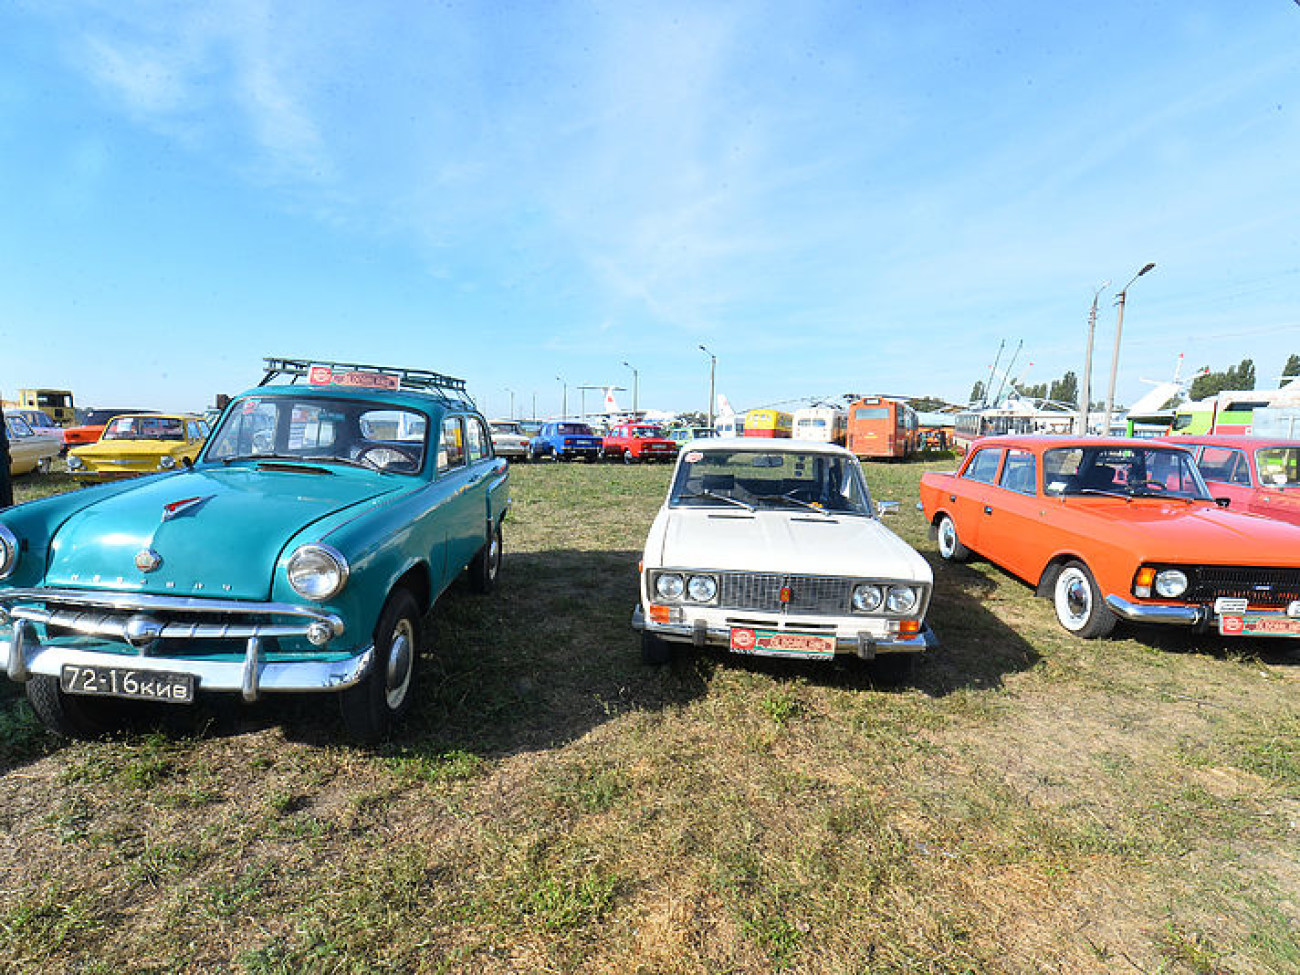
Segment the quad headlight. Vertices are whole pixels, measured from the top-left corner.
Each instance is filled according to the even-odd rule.
[[[0,579],[6,578],[13,573],[18,563],[20,548],[18,540],[11,530],[4,525],[0,525]]]
[[[1157,594],[1164,598],[1175,598],[1185,594],[1190,584],[1187,576],[1183,571],[1176,569],[1166,569],[1160,571],[1156,574],[1154,587]]]
[[[886,607],[891,613],[906,614],[913,612],[919,604],[919,596],[917,590],[909,586],[891,586],[888,592],[886,600]]]
[[[859,584],[854,588],[852,596],[852,606],[855,612],[869,613],[878,611],[884,601],[884,592],[880,586],[872,584]]]
[[[176,467],[176,459],[170,455],[164,455],[159,460],[158,467],[163,470],[169,470]]]
[[[718,592],[718,584],[715,576],[704,574],[689,574],[674,572],[666,572],[656,576],[654,582],[654,591],[656,596],[665,601],[676,602],[681,601],[701,604],[712,603],[716,599]]]
[[[71,471],[82,470],[85,466],[85,462],[77,455],[70,453],[66,459],[66,466]]]
[[[299,547],[289,559],[287,567],[288,580],[293,589],[303,597],[316,601],[328,600],[340,592],[346,583],[349,573],[348,563],[341,553],[326,544],[310,544]]]

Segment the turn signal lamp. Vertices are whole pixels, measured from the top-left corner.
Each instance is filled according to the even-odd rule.
[[[666,624],[671,622],[671,608],[667,606],[652,604],[649,608],[649,617],[651,621],[661,624]]]
[[[1150,598],[1157,571],[1151,567],[1143,567],[1138,570],[1135,580],[1133,590],[1136,596],[1144,598]]]
[[[899,628],[898,632],[900,637],[913,637],[919,634],[921,626],[921,621],[908,619],[899,621]]]

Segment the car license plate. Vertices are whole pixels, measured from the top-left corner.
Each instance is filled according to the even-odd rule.
[[[827,635],[796,633],[791,632],[742,628],[733,628],[730,633],[730,650],[740,654],[763,656],[807,658],[832,658],[835,654],[835,637]]]
[[[60,686],[64,693],[92,696],[107,696],[187,704],[194,701],[195,677],[191,674],[163,671],[142,670],[123,667],[78,665],[68,664],[61,667]]]
[[[1219,634],[1227,636],[1300,637],[1300,619],[1278,613],[1246,613],[1239,615],[1224,615],[1219,617]]]

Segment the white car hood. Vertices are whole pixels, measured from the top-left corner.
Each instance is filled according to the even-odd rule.
[[[930,583],[933,574],[926,560],[878,520],[864,517],[824,516],[811,512],[760,510],[751,514],[736,508],[661,508],[646,541],[645,562],[647,568],[664,566],[688,568],[889,579]]]

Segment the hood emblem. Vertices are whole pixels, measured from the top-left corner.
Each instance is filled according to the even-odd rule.
[[[166,522],[187,512],[192,511],[215,496],[213,495],[197,496],[173,502],[164,506],[161,521]]]
[[[134,559],[135,566],[142,572],[151,572],[157,569],[161,565],[163,560],[160,554],[149,547],[138,552]]]

